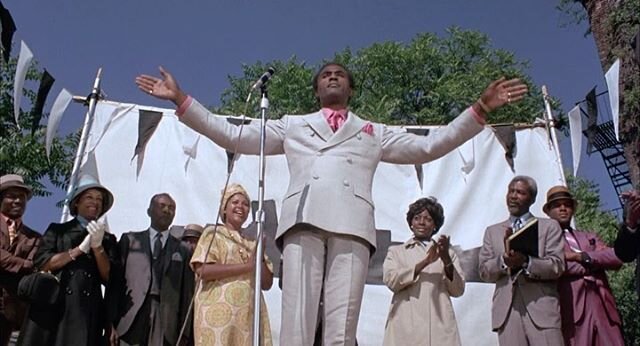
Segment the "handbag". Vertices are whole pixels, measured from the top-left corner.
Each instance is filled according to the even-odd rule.
[[[18,285],[17,295],[21,298],[33,304],[46,305],[55,305],[58,301],[60,286],[60,281],[58,277],[47,271],[42,271],[29,274],[23,277],[20,281]]]

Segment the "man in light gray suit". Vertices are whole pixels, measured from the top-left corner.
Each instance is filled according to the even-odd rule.
[[[314,91],[322,109],[307,115],[287,115],[267,123],[265,152],[269,155],[285,154],[288,162],[290,178],[288,190],[283,199],[276,240],[283,253],[283,275],[281,345],[313,345],[320,295],[323,291],[323,339],[325,345],[353,345],[370,256],[375,247],[374,207],[371,195],[373,176],[380,161],[402,164],[419,164],[437,159],[471,138],[483,129],[486,114],[505,104],[523,99],[528,88],[518,80],[497,80],[488,87],[477,102],[466,110],[446,127],[429,136],[393,132],[381,124],[370,123],[347,110],[354,88],[354,78],[342,64],[328,63],[321,67],[313,80]],[[160,67],[161,78],[145,75],[138,76],[135,81],[140,89],[158,98],[173,101],[178,108],[177,113],[181,121],[226,149],[244,154],[259,154],[260,122],[246,124],[239,139],[240,128],[211,113],[199,103],[181,91],[172,75]]]
[[[484,239],[479,255],[479,272],[482,280],[496,284],[492,308],[492,329],[497,332],[500,345],[545,345],[550,346],[563,345],[559,299],[557,288],[557,280],[564,271],[564,239],[563,232],[557,221],[545,218],[538,218],[538,256],[529,256],[513,250],[505,252],[506,238],[515,230],[524,225],[534,217],[529,210],[537,195],[537,184],[533,178],[526,176],[515,176],[509,184],[506,200],[510,215],[508,220],[488,227],[485,232]]]

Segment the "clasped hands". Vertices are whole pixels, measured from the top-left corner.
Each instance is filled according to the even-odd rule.
[[[78,247],[80,250],[86,254],[92,249],[98,248],[102,246],[102,241],[107,228],[107,227],[103,222],[90,221],[87,227],[88,234],[81,243]]]

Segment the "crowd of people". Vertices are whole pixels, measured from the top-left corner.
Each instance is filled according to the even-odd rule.
[[[114,205],[113,193],[89,175],[82,176],[69,198],[70,222],[51,224],[42,236],[22,223],[22,216],[32,192],[19,175],[10,174],[0,177],[0,286],[0,346],[8,345],[12,331],[19,330],[18,345],[248,345],[252,342],[253,296],[257,242],[243,234],[251,200],[242,185],[225,186],[219,212],[221,223],[211,226],[187,225],[180,240],[170,232],[178,205],[167,192],[151,196],[147,213],[151,222],[147,230],[123,233],[119,241],[100,219]],[[528,88],[518,80],[499,79],[488,86],[478,100],[441,131],[429,136],[392,132],[383,125],[367,122],[347,109],[355,87],[353,76],[342,64],[330,63],[322,66],[313,79],[313,88],[322,109],[312,114],[285,117],[267,122],[265,150],[268,155],[286,154],[291,181],[283,202],[275,241],[282,253],[282,299],[280,341],[281,345],[354,345],[369,259],[376,247],[375,228],[371,192],[373,176],[379,162],[421,164],[439,158],[481,131],[490,112],[523,98]],[[491,323],[501,345],[623,345],[621,323],[605,273],[639,257],[640,192],[626,192],[626,212],[614,249],[606,246],[594,233],[573,229],[571,221],[578,203],[564,185],[549,189],[543,209],[549,218],[535,216],[529,211],[537,196],[537,182],[529,176],[515,176],[507,187],[506,198],[509,219],[486,228],[477,268],[483,281],[495,284]],[[390,248],[383,264],[383,282],[393,293],[382,344],[460,345],[460,338],[451,299],[465,293],[465,278],[459,258],[446,235],[435,236],[444,224],[444,208],[434,197],[421,198],[410,205],[405,219],[414,235],[404,243]],[[240,128],[213,114],[182,91],[171,74],[160,68],[161,77],[142,75],[135,80],[139,88],[155,97],[175,102],[180,120],[228,150],[257,155],[260,131],[257,121]],[[535,253],[510,247],[510,241],[531,223],[536,223]],[[266,291],[273,285],[273,265],[266,255],[262,260],[260,287]],[[272,344],[269,314],[262,300],[260,342],[264,345]],[[319,319],[322,323],[320,341],[317,336]]]

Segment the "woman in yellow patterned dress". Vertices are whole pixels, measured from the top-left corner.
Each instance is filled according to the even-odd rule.
[[[221,204],[220,215],[223,224],[216,227],[210,226],[205,229],[197,245],[191,260],[191,267],[202,282],[195,295],[194,310],[194,336],[196,345],[250,345],[252,341],[253,303],[253,286],[256,242],[242,236],[242,226],[248,217],[250,199],[244,188],[236,183],[228,187]],[[266,305],[261,295],[261,345],[272,345],[271,332]],[[263,291],[270,289],[273,281],[273,270],[271,262],[265,257],[262,263],[262,274],[261,283]]]

